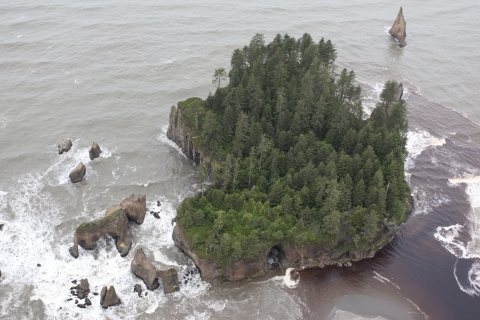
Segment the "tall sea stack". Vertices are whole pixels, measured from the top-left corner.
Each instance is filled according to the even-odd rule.
[[[400,7],[400,10],[395,21],[393,25],[389,31],[390,34],[398,40],[400,48],[401,47],[403,47],[407,45],[406,40],[405,42],[406,34],[406,23],[403,16],[402,7]]]

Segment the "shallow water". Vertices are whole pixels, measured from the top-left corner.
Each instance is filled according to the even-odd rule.
[[[232,2],[216,1],[74,1],[28,1],[0,2],[0,197],[0,223],[6,223],[0,234],[0,319],[67,318],[95,319],[99,318],[278,319],[306,318],[325,319],[472,319],[480,312],[480,173],[479,86],[480,56],[478,32],[479,1],[407,1],[402,3],[407,24],[407,46],[401,50],[387,32],[399,9],[396,1],[359,1]],[[128,270],[135,248],[142,247],[158,268],[176,267],[183,280],[193,263],[173,246],[171,221],[177,205],[196,190],[195,168],[164,135],[171,105],[192,96],[204,97],[216,88],[210,83],[214,68],[229,66],[231,51],[248,43],[254,34],[263,33],[268,42],[278,33],[299,37],[307,31],[315,39],[330,38],[338,48],[337,66],[354,69],[363,88],[365,110],[372,109],[387,78],[404,81],[410,128],[406,172],[415,200],[415,210],[394,241],[372,259],[356,263],[351,267],[302,270],[255,281],[212,287],[196,274],[188,276],[179,293],[166,296],[159,289],[140,299],[133,291],[133,285],[140,282]],[[78,260],[68,254],[76,225],[103,215],[104,210],[132,193],[147,193],[148,208],[162,212],[160,221],[149,214],[141,226],[132,225],[134,243],[128,257],[120,258],[111,239],[102,239],[94,251],[81,250]],[[92,298],[93,307],[79,309],[68,299],[72,279],[88,277],[93,292],[105,285],[114,285],[123,303],[118,307],[102,310],[96,298]],[[76,185],[69,184],[68,173],[81,160],[88,167],[85,181]],[[65,136],[74,142],[73,150],[59,157],[55,144]],[[87,149],[94,140],[105,150],[101,158],[90,162]]]

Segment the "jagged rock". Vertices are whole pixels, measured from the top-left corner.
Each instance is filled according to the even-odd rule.
[[[104,286],[101,291],[100,298],[100,305],[103,305],[106,295],[107,291],[107,286]]]
[[[58,146],[58,150],[59,154],[63,154],[64,152],[68,152],[71,148],[72,147],[72,143],[71,140],[67,139],[63,139],[59,142]]]
[[[72,183],[76,183],[82,181],[86,173],[86,168],[84,164],[83,163],[79,163],[77,166],[69,175],[70,178]]]
[[[177,291],[180,289],[179,284],[178,274],[176,270],[177,269],[172,268],[165,271],[160,271],[158,272],[160,277],[161,277],[164,288],[164,293],[171,293]]]
[[[90,292],[89,288],[89,284],[88,279],[82,279],[81,278],[80,283],[77,287],[78,290],[81,291],[88,293]]]
[[[96,296],[100,294],[97,292],[93,292],[93,296],[94,295]]]
[[[89,150],[89,156],[92,161],[97,158],[99,157],[102,152],[102,151],[97,143],[93,142],[91,148]]]
[[[91,304],[91,302],[89,298],[87,296],[85,299],[85,304],[86,306],[90,306]]]
[[[94,248],[98,239],[107,234],[116,239],[116,247],[122,257],[128,254],[130,248],[132,243],[132,234],[129,228],[127,215],[120,206],[114,206],[107,209],[106,216],[102,218],[89,222],[81,224],[76,230],[74,236],[74,244],[70,251],[71,255],[76,258],[78,257],[78,245],[82,246],[85,250],[90,250]]]
[[[147,209],[146,208],[146,195],[139,194],[137,195],[131,194],[129,197],[124,199],[120,204],[120,205],[126,213],[129,220],[134,221],[138,224],[143,223]]]
[[[153,290],[159,287],[157,269],[153,265],[147,258],[141,248],[136,250],[134,258],[131,263],[131,270],[133,274],[143,280],[149,290]]]
[[[390,34],[398,40],[400,48],[401,47],[403,47],[407,45],[407,44],[405,40],[406,36],[406,23],[404,19],[402,6],[401,8],[400,6],[400,10],[395,21],[394,21],[393,25],[389,31]]]
[[[134,287],[134,292],[137,292],[139,297],[141,297],[142,292],[142,288],[141,285],[137,284]]]
[[[82,308],[86,308],[85,304],[77,304],[77,307]]]
[[[110,287],[106,292],[106,294],[102,304],[102,307],[106,309],[109,307],[117,305],[121,303],[121,301],[118,297],[115,290],[114,286],[110,286]]]
[[[154,212],[153,215],[156,219],[160,219],[159,213],[158,212]]]

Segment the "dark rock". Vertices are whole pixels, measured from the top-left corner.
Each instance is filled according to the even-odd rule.
[[[85,304],[77,304],[77,307],[81,308],[85,308]]]
[[[399,101],[402,98],[403,94],[403,83],[401,82],[400,81],[397,85],[395,97],[395,101]]]
[[[405,40],[406,36],[406,23],[404,19],[402,6],[401,8],[400,6],[400,10],[395,21],[394,21],[393,25],[389,31],[390,34],[398,40],[400,48],[401,47],[403,47],[407,45],[407,44]]]
[[[70,298],[65,301],[70,301],[74,299],[72,298]]]
[[[107,209],[106,216],[102,218],[86,223],[81,224],[76,230],[74,236],[74,244],[70,251],[71,255],[76,258],[78,257],[78,245],[82,246],[85,250],[90,250],[94,248],[98,239],[107,234],[116,239],[116,246],[122,257],[128,254],[130,248],[132,243],[132,234],[129,228],[127,216],[120,206],[114,206]]]
[[[2,231],[4,227],[4,224],[0,224],[0,231]]]
[[[59,142],[58,146],[58,150],[59,154],[63,154],[64,152],[68,152],[72,146],[72,144],[71,140],[67,139],[63,139]]]
[[[78,304],[79,300],[77,299],[75,299],[75,304]]]
[[[87,296],[85,299],[85,304],[86,306],[90,306],[91,304],[91,302],[89,298]]]
[[[103,305],[106,295],[107,291],[107,286],[104,286],[101,291],[100,298],[100,305]]]
[[[84,299],[85,297],[84,293],[81,291],[79,291],[78,296],[79,299]]]
[[[79,291],[80,290],[84,292],[90,292],[89,288],[89,284],[88,279],[82,279],[81,278],[80,283],[77,287]]]
[[[164,288],[164,293],[171,293],[177,291],[180,289],[179,284],[178,274],[176,270],[177,269],[172,268],[167,270],[158,272],[162,280]]]
[[[2,275],[2,273],[0,269],[0,278]]]
[[[121,303],[121,301],[118,297],[115,290],[114,286],[110,286],[106,293],[105,298],[103,302],[102,307],[106,309],[109,307],[117,305]]]
[[[72,282],[70,283],[77,284],[77,280],[72,280],[74,281],[70,281]]]
[[[156,211],[153,215],[156,219],[160,219],[159,213],[157,212]]]
[[[157,202],[157,206],[161,206],[161,203],[158,199]]]
[[[73,290],[70,291],[71,294],[76,296],[77,295],[75,291]]]
[[[136,284],[134,287],[134,292],[137,292],[139,297],[141,297],[142,292],[142,288],[140,284]]]
[[[148,294],[148,292],[145,292],[145,296],[149,295]]]
[[[98,296],[99,295],[98,292],[93,292],[93,295]]]
[[[89,156],[92,161],[97,158],[99,157],[102,152],[102,151],[97,143],[93,142],[91,148],[89,150]]]
[[[37,267],[41,267],[41,263],[40,265],[38,262]]]
[[[75,169],[69,174],[70,179],[72,183],[77,183],[83,180],[84,177],[86,173],[86,168],[84,164],[83,163],[79,163]]]
[[[127,215],[129,220],[134,221],[138,224],[143,223],[145,217],[146,211],[146,195],[139,194],[137,195],[131,194],[130,197],[124,199],[120,204],[120,205]]]
[[[134,258],[131,263],[131,270],[134,275],[142,279],[146,285],[149,290],[153,290],[159,287],[158,279],[157,270],[153,265],[147,258],[141,248],[136,250]]]

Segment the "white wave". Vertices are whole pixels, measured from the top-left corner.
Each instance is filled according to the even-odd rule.
[[[407,170],[413,168],[414,159],[420,155],[424,150],[431,146],[440,146],[445,144],[446,142],[445,138],[441,138],[432,136],[429,132],[422,130],[416,129],[413,131],[409,131],[407,134],[407,141],[406,148],[408,152],[405,168]]]
[[[430,194],[420,186],[414,186],[412,190],[412,195],[414,199],[414,209],[413,214],[428,214],[434,211],[434,209],[439,207],[444,204],[449,203],[451,200],[444,193],[442,189],[429,190]],[[407,175],[407,182],[409,178]]]
[[[162,131],[161,133],[157,135],[157,140],[158,140],[168,145],[176,150],[183,156],[186,158],[187,158],[180,147],[178,145],[168,138],[166,134],[168,129],[168,125],[162,127]]]
[[[0,117],[0,129],[2,129],[6,127],[7,123],[7,119],[3,117]]]
[[[364,317],[351,312],[340,310],[335,310],[329,318],[329,319],[336,320],[382,320],[386,320],[388,319],[380,316],[378,316],[373,318],[371,317]]]
[[[383,90],[385,84],[381,83],[377,83],[373,84],[373,85],[367,82],[359,81],[357,81],[369,87],[369,90],[362,90],[362,105],[365,113],[366,113],[369,117],[376,106],[376,105],[380,99],[380,95]]]
[[[375,271],[374,272],[374,278],[378,280],[383,283],[387,282],[391,284],[397,288],[398,289],[400,289],[400,287],[387,278],[381,275]]]
[[[273,281],[278,284],[289,288],[295,288],[299,282],[300,278],[297,272],[298,279],[294,280],[292,278],[292,271],[297,269],[293,268],[287,268],[284,276],[278,276],[274,277],[266,281]]]

